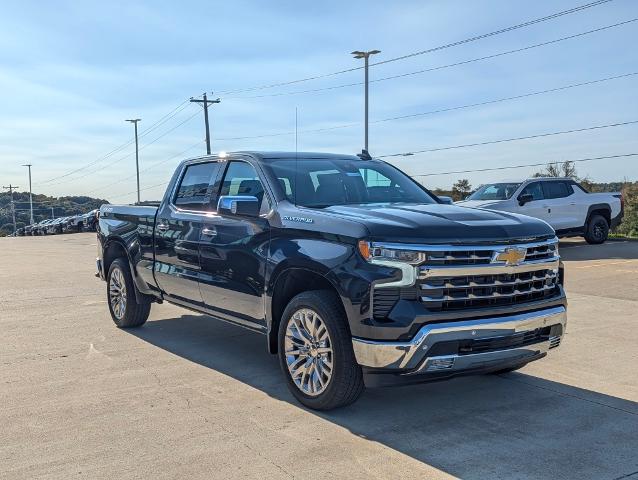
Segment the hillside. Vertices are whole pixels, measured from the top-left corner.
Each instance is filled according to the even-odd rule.
[[[103,204],[110,203],[106,200],[83,196],[52,197],[40,194],[33,194],[33,203],[34,218],[35,223],[48,218],[52,218],[52,213],[56,218],[66,216],[84,213],[100,207]],[[13,224],[11,206],[11,198],[9,192],[2,192],[0,195],[0,236],[4,236],[13,232]],[[13,192],[16,212],[16,223],[18,229],[30,223],[29,197],[29,192]]]

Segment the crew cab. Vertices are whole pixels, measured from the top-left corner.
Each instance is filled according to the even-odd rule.
[[[97,275],[106,281],[107,304],[114,323],[120,328],[139,327],[148,319],[151,303],[169,302],[263,334],[268,351],[277,355],[289,389],[302,404],[315,409],[329,409],[355,402],[365,387],[438,380],[461,375],[510,371],[543,357],[560,343],[566,328],[566,301],[556,233],[546,222],[516,214],[448,205],[392,165],[369,157],[322,153],[240,152],[187,159],[178,166],[158,206],[103,205],[99,211]]]
[[[610,229],[620,225],[624,212],[621,192],[603,193],[590,193],[573,179],[556,177],[542,177],[524,180],[493,183],[482,185],[465,200],[456,203],[462,206],[504,211],[522,214],[538,218],[547,222],[556,230],[558,236],[583,236],[589,244],[599,244],[607,240]]]

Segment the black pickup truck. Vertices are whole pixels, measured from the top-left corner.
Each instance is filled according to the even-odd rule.
[[[264,334],[268,351],[278,355],[289,389],[302,404],[315,409],[330,409],[354,402],[366,386],[375,386],[437,380],[459,375],[511,371],[542,357],[559,345],[566,326],[566,302],[556,234],[546,222],[521,215],[448,205],[392,165],[369,157],[319,153],[241,152],[185,160],[179,165],[159,206],[103,206],[99,213],[97,274],[106,281],[108,305],[115,324],[123,328],[140,326],[147,320],[151,303],[170,302]]]

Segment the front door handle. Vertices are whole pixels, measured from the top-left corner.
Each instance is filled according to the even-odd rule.
[[[169,228],[169,224],[159,223],[156,227],[159,231],[164,232],[168,230]]]
[[[217,235],[217,232],[215,228],[214,227],[210,228],[208,227],[206,227],[202,229],[202,234],[209,237],[213,237]]]

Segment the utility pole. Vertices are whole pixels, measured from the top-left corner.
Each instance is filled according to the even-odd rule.
[[[32,164],[25,164],[21,166],[23,166],[28,167],[29,175],[29,190],[30,210],[30,224],[32,225],[34,222],[33,210],[32,193],[31,172],[31,170]]]
[[[51,210],[51,218],[54,219],[55,219],[54,212],[54,208],[52,205]]]
[[[204,115],[206,134],[206,142],[207,154],[210,155],[211,153],[211,149],[210,132],[209,125],[208,106],[214,104],[220,103],[220,97],[215,100],[207,100],[207,94],[203,92],[203,99],[196,99],[191,96],[190,103],[199,103],[203,104],[204,110]]]
[[[137,123],[142,120],[138,118],[139,119],[127,119],[126,121],[134,124],[135,138],[136,163],[137,188],[137,203],[140,204],[140,189],[139,166],[139,159],[138,136],[138,130]]]
[[[370,51],[354,51],[350,53],[355,57],[353,58],[359,59],[363,58],[365,63],[364,65],[365,75],[365,106],[364,121],[365,125],[364,144],[364,148],[366,152],[369,152],[368,139],[368,129],[369,125],[368,116],[368,102],[369,80],[369,59],[370,55],[381,53],[380,50],[372,50]]]
[[[10,193],[12,214],[14,229],[14,235],[17,231],[16,224],[15,207],[13,195],[13,191],[20,187],[18,187],[11,184],[8,185],[10,186],[4,186],[1,188],[8,189]]]

